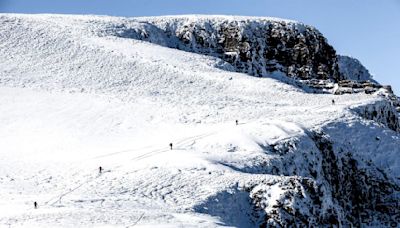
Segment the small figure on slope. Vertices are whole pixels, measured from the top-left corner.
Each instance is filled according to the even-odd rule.
[[[173,144],[171,143],[168,145],[170,146],[170,150],[174,149],[173,148]]]
[[[332,99],[332,105],[335,105],[335,101],[336,100]]]
[[[38,205],[36,201],[34,203],[34,209],[37,209],[38,207]]]
[[[99,174],[101,174],[103,170],[102,166],[99,166]]]

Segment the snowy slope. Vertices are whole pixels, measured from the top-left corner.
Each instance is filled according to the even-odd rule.
[[[399,200],[400,161],[398,157],[399,134],[391,129],[386,118],[393,108],[381,97],[363,94],[349,94],[338,96],[327,94],[311,94],[287,83],[284,73],[271,72],[260,78],[234,72],[236,67],[217,56],[195,53],[168,47],[175,43],[156,27],[165,23],[178,25],[190,19],[191,23],[198,21],[243,20],[293,24],[300,27],[305,26],[295,22],[269,18],[217,17],[192,16],[131,19],[97,16],[31,15],[1,14],[0,19],[0,122],[0,224],[25,227],[84,226],[156,226],[215,227],[219,226],[250,227],[261,225],[287,225],[293,222],[301,224],[327,225],[337,223],[344,225],[358,224],[353,218],[366,213],[372,220],[369,225],[379,225],[398,222],[396,205],[389,204]],[[365,197],[377,196],[382,202],[372,201],[360,204],[354,197],[357,193],[347,186],[355,181],[344,176],[354,176],[367,181],[357,184],[359,188],[366,187]],[[159,40],[142,41],[140,37],[115,35],[123,27],[145,31],[150,38]],[[370,185],[373,178],[384,190]],[[346,209],[344,200],[359,211]],[[376,208],[379,203],[387,205],[380,211]],[[33,209],[33,200],[39,203],[39,209]],[[97,168],[101,165],[105,171],[100,175]],[[168,147],[172,141],[173,151]],[[344,186],[337,186],[338,180]]]

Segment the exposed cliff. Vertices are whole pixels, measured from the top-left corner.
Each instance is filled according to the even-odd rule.
[[[178,49],[219,57],[232,65],[235,71],[261,77],[267,76],[276,71],[280,71],[293,78],[302,79],[329,79],[336,81],[341,79],[337,63],[336,52],[319,31],[312,27],[298,22],[264,18],[236,17],[183,17],[146,18],[139,21],[140,26],[135,23],[125,23],[120,26],[109,28],[107,32],[112,31],[119,37],[139,39]]]
[[[389,128],[394,131],[400,132],[400,120],[398,116],[396,108],[388,101],[381,101],[374,104],[372,104],[356,108],[355,111],[364,118],[369,119],[367,120],[372,120]]]
[[[259,77],[272,77],[274,72],[281,72],[286,76],[294,79],[301,84],[306,85],[319,91],[331,92],[337,94],[365,92],[371,94],[383,87],[374,80],[369,72],[357,59],[346,56],[337,55],[333,47],[329,45],[326,38],[315,28],[298,22],[279,19],[267,18],[212,16],[177,16],[175,17],[145,18],[125,21],[119,25],[112,24],[99,34],[142,40],[168,47],[218,57],[230,65],[222,64],[222,68]]]
[[[393,175],[385,170],[376,166],[376,162],[357,155],[359,149],[353,149],[344,142],[339,142],[335,135],[331,136],[324,132],[318,130],[296,140],[290,140],[274,146],[275,150],[269,150],[265,152],[279,155],[275,161],[275,172],[289,176],[279,181],[264,182],[248,188],[250,198],[254,206],[253,211],[258,212],[253,214],[253,219],[262,227],[281,227],[300,226],[311,227],[315,226],[322,227],[342,226],[346,227],[355,226],[387,226],[396,227],[400,222],[400,206],[399,202],[400,186]],[[360,151],[367,154],[373,151]],[[267,169],[266,173],[275,173]],[[300,157],[307,158],[302,161]],[[376,140],[380,140],[379,136]]]

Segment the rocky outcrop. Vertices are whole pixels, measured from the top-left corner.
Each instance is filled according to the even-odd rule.
[[[337,55],[333,47],[329,45],[325,37],[315,28],[297,22],[265,18],[235,17],[222,17],[214,16],[196,17],[183,16],[177,17],[145,18],[126,22],[119,25],[105,26],[104,36],[112,34],[119,37],[142,40],[168,47],[218,57],[233,66],[227,68],[225,63],[219,67],[259,77],[271,76],[275,72],[280,72],[302,83],[295,85],[305,85],[313,89],[313,92],[323,91],[336,94],[355,93],[363,92],[369,94],[375,93],[384,86],[376,82],[368,71],[358,60],[351,57]]]
[[[334,93],[338,95],[345,94],[360,93],[360,92],[368,94],[372,94],[378,91],[380,89],[385,87],[375,82],[369,81],[362,81],[350,80],[346,79],[348,80],[342,80],[337,83],[337,87],[335,88]]]
[[[293,78],[300,79],[330,79],[336,81],[341,79],[337,62],[336,52],[319,31],[312,27],[297,22],[263,18],[253,18],[241,17],[237,18],[217,17],[199,17],[195,19],[188,17],[168,17],[160,19],[148,18],[140,22],[141,26],[136,25],[131,27],[127,24],[107,29],[119,37],[139,39],[182,50],[214,56],[222,59],[231,64],[236,71],[259,77],[267,76],[276,71],[280,71]]]
[[[343,78],[348,80],[357,81],[371,81],[376,83],[373,79],[372,75],[369,72],[361,63],[360,61],[354,58],[347,56],[338,55],[337,58],[338,61],[339,71]]]
[[[323,190],[319,188],[317,182],[311,178],[297,177],[288,177],[279,182],[257,185],[251,190],[250,195],[255,207],[255,219],[260,227],[281,227],[302,226],[306,227],[319,226],[326,226],[339,225],[340,221],[333,205],[328,205],[323,202],[324,194]]]
[[[355,108],[355,111],[361,116],[366,119],[375,121],[376,122],[382,124],[390,129],[394,131],[400,132],[400,121],[398,117],[397,111],[393,106],[393,105],[386,101],[379,101],[381,102],[377,102],[373,105],[362,106],[360,107]]]
[[[339,139],[343,136],[337,136],[333,131],[331,136],[325,130],[333,128],[332,124],[326,128],[319,128],[298,137],[288,139],[263,147],[267,156],[265,162],[260,161],[259,167],[253,167],[254,174],[265,174],[265,180],[239,184],[226,191],[211,197],[204,203],[195,207],[195,211],[220,217],[226,225],[242,227],[373,227],[396,227],[400,225],[400,188],[399,181],[395,181],[396,174],[390,173],[387,168],[382,168],[377,161],[373,161],[370,156],[363,157],[359,154],[376,153],[376,151],[358,151]],[[236,169],[238,172],[243,171],[250,174],[250,170]]]
[[[174,31],[177,36],[181,40],[186,44],[185,48],[193,50],[200,50],[200,52],[217,56],[232,64],[238,71],[256,76],[266,76],[270,73],[278,70],[293,78],[306,79],[316,78],[319,79],[339,78],[338,71],[335,59],[336,55],[334,49],[329,45],[324,37],[318,31],[311,27],[299,24],[283,22],[265,21],[262,20],[258,21],[244,20],[246,21],[222,21],[218,23],[211,21],[207,21],[200,24],[194,23],[178,28]]]
[[[339,226],[347,227],[378,226],[397,227],[400,223],[400,206],[399,202],[400,188],[384,171],[380,169],[371,161],[366,161],[353,155],[352,151],[342,145],[331,140],[328,134],[321,131],[314,131],[296,141],[282,142],[278,145],[273,146],[276,150],[267,152],[280,154],[282,165],[278,172],[286,175],[279,179],[249,186],[244,190],[249,192],[249,196],[253,205],[252,220],[261,227],[288,227],[293,226],[316,227],[326,227]],[[295,156],[304,156],[310,157],[299,163]],[[300,173],[304,169],[304,165],[308,166],[309,173]],[[302,143],[309,145],[313,147],[303,147]],[[302,150],[308,148],[306,152]]]
[[[228,69],[259,77],[273,76],[273,72],[280,72],[302,83],[295,85],[305,85],[313,89],[313,92],[323,91],[336,94],[355,93],[363,92],[369,94],[375,93],[383,86],[373,80],[372,76],[364,66],[356,59],[346,56],[337,55],[333,47],[329,45],[325,37],[316,29],[298,22],[266,18],[236,17],[200,16],[195,17],[185,16],[172,17],[146,18],[130,21],[118,25],[106,26],[104,34],[108,35],[112,34],[119,37],[142,40],[168,47],[217,57],[228,63],[233,67],[219,66]]]
[[[380,97],[384,98],[388,103],[390,107],[393,111],[393,116],[388,117],[393,119],[396,115],[396,119],[400,117],[395,113],[400,113],[400,98],[395,95],[390,85],[381,85],[374,81],[369,81],[345,80],[341,80],[336,83],[330,80],[325,80],[311,79],[309,80],[300,80],[301,83],[308,86],[309,88],[313,89],[313,92],[321,92],[332,93],[336,95],[351,94],[362,93],[369,94]],[[363,111],[363,116],[367,118],[372,120],[376,120],[373,114],[369,115],[364,115],[365,113]],[[391,129],[397,129],[391,124],[392,125]],[[386,125],[386,122],[383,123]]]
[[[342,225],[359,227],[363,225],[372,225],[377,219],[382,224],[393,225],[397,226],[400,222],[399,195],[400,191],[400,187],[395,184],[387,177],[385,173],[374,166],[373,163],[365,163],[357,158],[353,157],[352,153],[344,148],[334,147],[334,143],[330,141],[328,136],[321,132],[315,132],[312,136],[316,146],[321,153],[323,158],[322,162],[323,174],[330,186],[333,198],[343,212],[344,217],[342,220]]]

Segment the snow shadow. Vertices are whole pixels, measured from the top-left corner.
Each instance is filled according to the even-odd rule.
[[[144,41],[170,48],[181,49],[185,48],[181,44],[180,40],[175,36],[165,31],[150,23],[146,22],[138,22],[133,24],[123,24],[117,25],[107,29],[106,33],[112,33],[109,35],[113,35],[120,38],[132,39]]]
[[[293,166],[293,164],[288,164],[293,158],[294,153],[288,153],[290,145],[285,141],[283,141],[276,144],[266,145],[262,144],[258,144],[263,151],[264,155],[253,157],[247,157],[240,161],[232,162],[228,160],[216,161],[216,163],[237,172],[249,174],[256,174],[285,175],[292,175],[288,173],[286,168],[289,166]]]
[[[236,164],[232,164],[225,162],[218,162],[218,164],[233,170],[234,171],[249,174],[271,174],[272,172],[269,166],[260,166],[262,165],[256,166],[257,165],[251,166],[240,166]]]
[[[224,191],[220,192],[216,195],[210,197],[204,202],[194,207],[195,212],[206,214],[219,218],[221,222],[219,225],[221,226],[246,227],[254,227],[255,225],[252,220],[252,216],[253,206],[248,192],[242,191],[235,189],[231,189]]]

